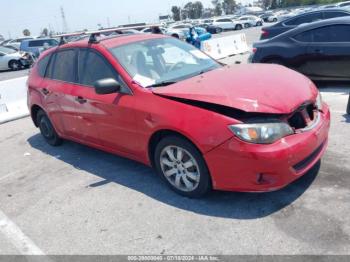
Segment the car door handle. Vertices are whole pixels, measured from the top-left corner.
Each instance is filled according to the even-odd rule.
[[[48,89],[44,88],[43,87],[42,92],[44,95],[48,95],[50,92]]]
[[[87,100],[80,96],[76,97],[75,100],[81,104],[83,104],[87,102]]]

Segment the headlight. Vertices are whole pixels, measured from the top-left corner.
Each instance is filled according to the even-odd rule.
[[[318,110],[322,110],[322,103],[323,105],[322,97],[320,92],[318,92],[318,95],[316,101],[316,106]]]
[[[261,144],[270,144],[286,136],[290,135],[294,133],[293,129],[286,123],[280,122],[274,123],[266,123],[244,124],[232,125],[228,127],[235,135],[244,141],[252,143]]]

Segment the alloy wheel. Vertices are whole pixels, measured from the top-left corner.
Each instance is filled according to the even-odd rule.
[[[160,155],[160,162],[162,171],[166,179],[175,187],[179,190],[186,192],[190,192],[194,190],[198,187],[200,180],[200,170],[197,162],[193,156],[186,150],[178,146],[166,146],[162,151]]]

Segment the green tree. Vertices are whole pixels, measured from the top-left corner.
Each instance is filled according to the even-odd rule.
[[[31,33],[30,33],[29,29],[24,29],[23,31],[23,35],[26,36],[30,36]]]
[[[224,0],[222,3],[222,7],[226,15],[227,14],[233,14],[237,6],[236,2],[234,1],[236,0]]]
[[[49,34],[49,30],[46,28],[44,28],[41,33],[42,36],[47,37]]]
[[[180,21],[181,20],[180,15],[181,12],[179,11],[181,11],[179,7],[175,6],[172,6],[171,10],[173,15],[173,19],[176,21]]]

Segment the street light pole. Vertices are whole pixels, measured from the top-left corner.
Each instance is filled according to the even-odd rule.
[[[346,110],[347,114],[349,114],[350,116],[350,92],[349,95],[347,107],[347,112]]]

